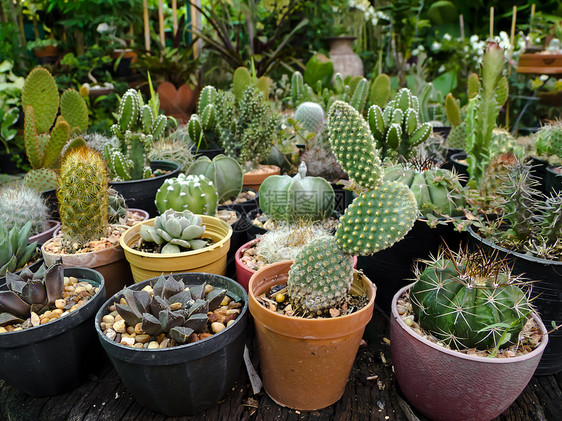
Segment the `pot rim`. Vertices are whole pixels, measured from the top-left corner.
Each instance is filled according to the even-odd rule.
[[[398,313],[397,306],[397,302],[400,296],[415,284],[411,283],[398,291],[394,296],[391,303],[391,315],[402,329],[408,333],[411,337],[437,351],[458,358],[474,362],[496,364],[507,364],[514,363],[533,358],[538,354],[542,354],[547,346],[549,336],[545,326],[536,312],[530,313],[539,326],[543,337],[539,346],[529,353],[524,355],[506,358],[494,358],[471,355],[469,355],[440,346],[426,339],[414,332],[412,328],[406,325]]]
[[[174,161],[166,160],[153,160],[149,162],[154,165],[156,169],[161,169],[157,165],[160,163],[173,164],[174,168],[169,170],[170,173],[164,174],[154,177],[147,178],[134,180],[120,181],[109,181],[109,186],[111,187],[115,185],[126,185],[134,183],[150,182],[151,181],[159,180],[162,178],[170,177],[171,173],[178,172],[179,173],[180,168],[180,164]]]
[[[168,259],[176,257],[194,256],[208,252],[224,246],[231,239],[233,232],[232,226],[228,224],[224,221],[212,216],[206,215],[200,215],[202,218],[204,223],[208,224],[212,222],[216,225],[227,227],[228,233],[219,241],[209,246],[196,250],[191,250],[183,252],[171,254],[154,253],[142,252],[134,249],[127,244],[127,239],[138,231],[140,232],[140,229],[142,225],[152,224],[156,218],[152,218],[134,225],[125,231],[120,238],[120,245],[126,253],[128,253],[145,258],[147,257],[157,259]]]

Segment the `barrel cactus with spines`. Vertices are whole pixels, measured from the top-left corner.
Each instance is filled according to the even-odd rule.
[[[324,112],[322,106],[316,103],[312,102],[302,102],[297,108],[295,114],[295,118],[303,127],[305,129],[313,133],[320,134],[324,126]]]
[[[108,176],[105,163],[99,153],[88,148],[84,147],[69,153],[61,165],[60,178],[60,185],[57,191],[57,198],[59,202],[59,210],[65,247],[74,250],[76,245],[81,246],[93,240],[97,240],[105,235],[108,224]]]
[[[376,146],[380,151],[381,157],[395,159],[401,156],[405,158],[411,157],[414,153],[415,147],[427,140],[431,132],[431,124],[428,122],[420,124],[419,119],[419,100],[406,88],[402,88],[386,106],[383,111],[378,105],[371,106],[368,112],[369,125],[376,142]]]
[[[528,292],[523,289],[521,279],[513,275],[507,263],[479,249],[473,252],[440,253],[435,259],[423,262],[428,266],[422,271],[416,270],[416,281],[410,292],[410,300],[412,304],[415,318],[423,329],[429,332],[446,345],[456,349],[475,348],[482,350],[498,349],[517,343],[518,337],[532,310]]]
[[[155,197],[155,203],[158,210],[161,214],[170,209],[180,212],[186,210],[188,210],[196,214],[202,214],[214,216],[218,205],[218,195],[212,181],[201,175],[190,175],[180,174],[178,177],[167,179],[158,190]]]
[[[218,195],[218,199],[219,203],[234,199],[239,195],[242,190],[243,184],[243,172],[241,167],[235,159],[219,154],[211,160],[206,156],[199,157],[189,168],[186,173],[188,175],[201,175],[212,181]]]
[[[298,173],[293,177],[286,175],[274,175],[266,178],[261,185],[259,191],[259,201],[261,210],[267,215],[275,220],[293,221],[298,220],[307,220],[316,221],[328,218],[332,215],[335,205],[335,195],[333,189],[324,178],[306,176],[306,164],[301,162]]]
[[[145,224],[141,225],[140,234],[141,238],[146,242],[151,243],[155,243],[161,247],[160,252],[165,254],[178,253],[184,251],[201,249],[207,245],[207,241],[201,238],[205,231],[205,227],[202,223],[201,217],[187,210],[179,212],[172,209],[168,209],[161,215],[155,218],[153,226]]]

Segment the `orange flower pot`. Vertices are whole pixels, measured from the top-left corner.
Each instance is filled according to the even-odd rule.
[[[280,167],[273,165],[262,165],[260,164],[257,169],[244,173],[243,178],[243,184],[244,188],[251,189],[258,191],[261,184],[266,178],[272,175],[281,175]]]
[[[338,401],[344,393],[345,386],[356,356],[365,327],[372,317],[376,289],[372,283],[363,275],[356,271],[356,275],[361,277],[369,299],[368,304],[359,311],[342,317],[309,319],[285,316],[268,310],[257,301],[256,297],[278,284],[286,284],[291,261],[284,261],[263,267],[252,276],[249,282],[249,308],[254,319],[260,359],[262,378],[265,389],[269,396],[280,405],[301,410],[316,410],[324,408]]]

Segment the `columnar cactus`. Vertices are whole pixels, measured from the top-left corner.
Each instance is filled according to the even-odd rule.
[[[190,211],[196,214],[202,214],[214,216],[218,205],[218,195],[212,181],[201,175],[190,175],[180,174],[178,177],[166,179],[163,184],[158,190],[155,197],[155,203],[158,210],[161,214],[170,209],[180,212],[186,210]]]
[[[151,177],[151,170],[147,158],[151,143],[160,139],[164,133],[168,119],[162,115],[155,116],[150,106],[143,103],[141,94],[130,88],[121,99],[116,123],[111,128],[112,134],[118,138],[120,143],[119,149],[108,144],[104,149],[104,156],[113,179],[117,181],[134,180]]]
[[[312,102],[302,102],[297,108],[295,114],[295,119],[301,124],[303,128],[309,131],[309,132],[318,134],[322,131],[324,124],[324,112],[322,106],[316,103]]]
[[[391,159],[395,159],[399,156],[409,158],[413,153],[415,147],[425,141],[429,136],[431,132],[431,124],[427,122],[422,124],[419,121],[419,100],[407,88],[403,88],[396,95],[386,106],[383,111],[378,105],[374,105],[369,108],[368,116],[369,124],[382,158],[390,157]]]
[[[23,267],[32,257],[37,247],[37,242],[28,244],[28,240],[30,235],[31,225],[31,221],[29,221],[21,227],[15,226],[8,230],[4,225],[0,223],[0,276],[4,276],[8,272],[13,272]]]
[[[44,200],[39,192],[23,184],[16,184],[14,185],[6,185],[0,188],[0,225],[2,224],[9,230],[13,227],[20,229],[29,221],[31,225],[30,235],[34,235],[44,231],[48,228],[49,210]]]
[[[381,162],[374,144],[374,140],[365,121],[353,107],[342,101],[335,101],[329,111],[330,140],[332,148],[342,167],[349,175],[352,185],[358,196],[345,211],[334,237],[325,237],[312,241],[295,259],[287,283],[295,309],[314,316],[323,314],[346,298],[353,278],[351,255],[367,255],[385,249],[403,238],[413,225],[418,214],[418,207],[413,193],[405,184],[393,181],[383,181]]]
[[[195,250],[205,247],[208,243],[204,240],[200,238],[205,231],[205,227],[202,223],[201,217],[187,210],[180,212],[169,209],[161,215],[155,218],[153,226],[142,224],[140,231],[140,236],[145,242],[154,243],[161,246],[160,253],[166,254],[179,253],[182,251]]]
[[[322,220],[331,216],[335,206],[335,195],[333,189],[327,181],[320,177],[312,177],[306,176],[306,165],[303,161],[299,167],[299,172],[293,177],[286,175],[271,176],[265,179],[259,190],[259,201],[261,210],[267,215],[275,220]]]
[[[57,191],[57,198],[59,202],[59,210],[65,246],[73,250],[89,242],[101,238],[106,232],[108,224],[108,177],[106,165],[100,154],[88,148],[84,147],[72,151],[68,154],[61,165],[60,178],[60,185]]]
[[[243,185],[243,170],[235,159],[219,154],[211,160],[206,156],[199,157],[188,169],[186,175],[201,175],[212,181],[218,195],[218,199],[219,203],[236,198],[241,192]]]
[[[428,265],[423,271],[417,270],[416,281],[410,292],[410,298],[416,318],[423,329],[430,332],[441,341],[452,348],[474,348],[485,350],[503,347],[516,343],[520,332],[525,324],[531,311],[530,301],[527,293],[520,288],[521,280],[513,275],[505,262],[487,254],[480,249],[475,252],[442,253],[432,260],[423,262]]]
[[[43,68],[36,68],[27,76],[22,93],[22,105],[25,113],[24,134],[26,153],[32,168],[26,175],[24,179],[25,184],[39,191],[51,189],[58,187],[57,173],[63,148],[68,147],[70,137],[88,129],[88,110],[85,102],[77,91],[70,89],[64,92],[60,99],[57,84],[49,71]],[[83,138],[75,138],[72,142],[72,147],[77,147],[84,144]],[[61,114],[57,117],[60,108]]]

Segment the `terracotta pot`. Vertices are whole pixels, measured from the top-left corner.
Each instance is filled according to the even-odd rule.
[[[260,239],[256,238],[244,244],[238,248],[235,254],[236,274],[236,278],[237,282],[241,284],[246,291],[248,291],[248,287],[249,281],[251,277],[257,271],[250,268],[241,260],[242,255],[245,251],[256,243],[260,241]],[[353,267],[356,268],[358,260],[356,256],[353,256]]]
[[[39,58],[56,57],[59,55],[59,48],[56,46],[51,45],[47,45],[47,46],[36,48],[33,51],[35,56]]]
[[[64,267],[80,267],[93,269],[101,273],[105,280],[106,292],[107,298],[113,295],[125,286],[132,284],[132,276],[130,268],[125,258],[123,250],[119,245],[102,250],[78,254],[58,254],[47,252],[45,248],[55,240],[50,238],[41,248],[42,255],[46,266],[50,266],[61,256]]]
[[[170,82],[165,81],[165,82],[160,83],[157,90],[161,108],[164,112],[167,115],[175,117],[183,123],[186,123],[190,114],[194,108],[197,98],[197,89],[193,89],[186,84],[181,85],[178,89]]]
[[[49,225],[48,229],[29,238],[29,242],[37,241],[39,245],[44,244],[48,240],[55,236],[55,232],[59,229],[61,225],[59,221],[53,220],[48,220]]]
[[[562,74],[562,54],[542,53],[522,53],[519,57],[518,64],[516,71],[520,73],[557,74]]]
[[[254,319],[260,359],[262,378],[265,389],[269,396],[280,405],[302,410],[316,410],[327,407],[340,399],[344,392],[345,386],[359,347],[366,324],[370,321],[374,307],[375,287],[367,278],[361,275],[369,298],[369,304],[357,312],[343,317],[308,319],[296,317],[289,317],[270,311],[257,302],[256,297],[268,290],[274,285],[286,283],[291,261],[284,261],[263,267],[251,277],[249,284],[249,307]]]
[[[250,172],[244,173],[243,178],[243,184],[244,188],[252,189],[258,191],[261,184],[266,178],[272,175],[280,175],[280,167],[273,165],[262,165],[260,164],[257,169]]]
[[[408,401],[425,415],[436,421],[475,420],[491,420],[506,410],[518,397],[532,377],[548,341],[548,335],[543,324],[537,316],[532,315],[541,328],[544,338],[540,345],[529,354],[510,358],[490,358],[463,354],[437,345],[419,335],[406,325],[398,314],[397,305],[398,298],[414,284],[410,284],[397,292],[393,300],[390,326],[392,358],[395,374],[401,389]]]
[[[329,56],[333,63],[333,69],[334,75],[339,72],[344,80],[348,76],[364,76],[364,67],[361,59],[353,50],[353,41],[357,38],[350,36],[342,36],[338,37],[328,38],[330,46]]]
[[[226,273],[227,256],[230,246],[230,242],[233,231],[231,226],[217,218],[205,215],[200,215],[206,228],[203,237],[212,239],[213,244],[202,249],[172,254],[166,254],[142,252],[131,248],[140,241],[140,227],[145,224],[153,226],[155,218],[137,224],[127,230],[121,237],[120,242],[125,254],[125,256],[131,267],[134,281],[138,283],[147,279],[157,277],[162,273],[167,274],[185,272],[197,272],[212,273],[222,275]]]

